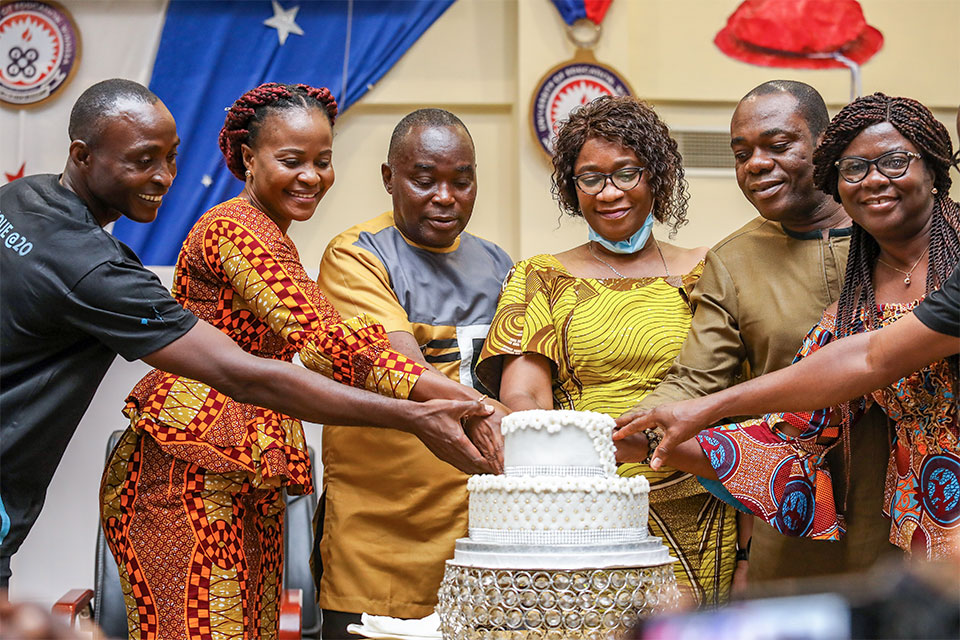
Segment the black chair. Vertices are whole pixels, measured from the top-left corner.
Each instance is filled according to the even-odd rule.
[[[299,496],[286,496],[286,509],[284,533],[285,562],[280,610],[280,624],[279,639],[284,640],[305,637],[320,637],[320,611],[316,602],[315,589],[309,566],[310,553],[313,546],[313,518],[317,503],[316,494]],[[53,605],[53,613],[72,626],[79,621],[92,620],[107,638],[127,638],[127,614],[116,562],[107,545],[102,526],[97,527],[94,589],[72,589]],[[113,431],[108,441],[106,454],[108,459],[123,431]],[[316,457],[311,446],[308,451],[312,463]]]
[[[283,586],[285,590],[297,589],[302,593],[301,619],[302,623],[302,636],[306,638],[320,638],[321,624],[321,613],[317,602],[316,589],[310,566],[310,558],[314,543],[314,527],[313,522],[318,503],[317,495],[320,489],[317,479],[314,447],[307,447],[312,467],[315,492],[311,494],[295,496],[287,495],[284,534],[284,546],[285,554],[283,580]]]

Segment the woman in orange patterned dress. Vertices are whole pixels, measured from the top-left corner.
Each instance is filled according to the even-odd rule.
[[[131,422],[109,459],[101,486],[101,519],[111,551],[116,557],[127,604],[129,632],[133,638],[276,638],[283,562],[282,550],[284,502],[281,489],[303,494],[314,490],[301,422],[287,415],[226,397],[206,384],[154,369],[131,391],[125,411]],[[289,360],[298,354],[305,366],[339,382],[396,398],[480,400],[463,417],[492,410],[475,391],[430,372],[391,348],[382,326],[365,316],[343,321],[302,267],[296,248],[286,233],[292,220],[307,221],[333,181],[332,126],[337,107],[328,90],[270,83],[247,92],[229,110],[219,141],[230,170],[245,182],[242,194],[207,211],[191,229],[178,258],[173,293],[184,307],[230,336],[245,350],[260,357]],[[467,429],[488,460],[462,458],[464,470],[499,470],[498,425],[501,409],[490,416],[467,420]],[[418,434],[435,453],[451,460],[442,439]]]

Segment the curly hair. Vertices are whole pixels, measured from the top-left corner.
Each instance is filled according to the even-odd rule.
[[[236,178],[243,180],[245,172],[242,154],[242,145],[252,146],[255,142],[261,126],[270,113],[295,108],[316,108],[326,116],[332,127],[338,112],[336,101],[326,87],[317,88],[302,84],[266,83],[248,91],[238,98],[229,109],[219,136],[219,146],[224,156],[227,166]]]
[[[628,96],[603,96],[571,112],[567,120],[560,125],[555,142],[553,157],[552,193],[562,211],[572,216],[581,216],[574,178],[574,168],[583,146],[589,138],[599,138],[619,144],[635,153],[648,175],[649,186],[654,198],[653,213],[656,220],[671,227],[671,238],[685,222],[689,195],[677,142],[671,137],[667,126],[647,103]]]
[[[953,155],[952,144],[948,131],[925,106],[913,99],[875,93],[855,100],[841,110],[828,125],[821,143],[814,152],[814,180],[817,187],[840,203],[838,185],[839,175],[834,164],[849,145],[865,128],[887,121],[920,151],[924,166],[933,173],[936,193],[933,200],[926,290],[928,294],[943,284],[952,272],[960,257],[960,240],[957,229],[960,224],[960,206],[947,195],[952,182],[949,173]],[[871,274],[880,250],[878,242],[854,222],[844,283],[838,303],[837,318],[837,336],[841,337],[854,333],[861,311],[866,310],[868,324],[877,328],[877,309]]]

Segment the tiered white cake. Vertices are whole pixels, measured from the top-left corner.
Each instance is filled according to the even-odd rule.
[[[672,562],[668,550],[658,538],[649,537],[647,528],[649,485],[645,477],[620,478],[616,474],[615,451],[612,439],[614,419],[599,413],[568,411],[520,411],[507,416],[502,421],[505,455],[505,476],[481,475],[469,479],[469,538],[457,540],[454,561],[455,565],[510,569],[568,569],[653,566]]]

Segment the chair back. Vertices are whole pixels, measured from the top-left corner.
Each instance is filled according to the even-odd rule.
[[[284,548],[285,552],[283,582],[284,589],[302,589],[302,635],[306,638],[320,638],[321,616],[317,601],[315,584],[310,567],[310,557],[314,544],[314,528],[313,521],[318,502],[317,493],[315,454],[313,447],[308,447],[315,489],[314,493],[306,495],[286,495],[286,511],[284,525]]]
[[[105,637],[123,639],[128,638],[127,616],[126,607],[120,582],[117,564],[107,544],[102,526],[98,521],[98,531],[96,541],[94,597],[94,621],[103,630]],[[108,460],[124,431],[118,429],[109,436],[106,454]]]

